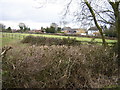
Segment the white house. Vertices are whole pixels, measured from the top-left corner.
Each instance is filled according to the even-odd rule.
[[[100,34],[98,29],[96,28],[98,27],[90,27],[87,32],[89,34],[87,35],[94,36],[98,36]]]

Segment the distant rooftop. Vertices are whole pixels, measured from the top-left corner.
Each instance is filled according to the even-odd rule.
[[[98,30],[98,28],[96,27],[91,27],[87,30]]]

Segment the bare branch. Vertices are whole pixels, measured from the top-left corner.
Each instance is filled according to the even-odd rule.
[[[101,10],[97,13],[108,13],[106,12],[115,13],[111,10]]]
[[[93,9],[95,12],[102,20],[97,20],[104,23],[113,25],[115,23],[111,22],[110,22],[103,18],[100,14],[101,13],[99,13],[94,9]],[[114,21],[115,19],[108,14]],[[107,14],[107,13],[106,12],[106,14]]]
[[[97,20],[100,22],[107,24],[114,25],[114,22],[112,22],[101,20]]]
[[[66,16],[68,14],[70,5],[72,2],[72,0],[70,0],[66,7],[66,8],[65,12],[63,16]]]

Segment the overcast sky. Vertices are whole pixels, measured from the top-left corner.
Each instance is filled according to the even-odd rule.
[[[62,12],[64,8],[64,4],[63,4],[60,2],[55,4],[51,3],[43,6],[42,8],[37,8],[43,5],[40,4],[40,1],[42,0],[0,0],[0,23],[3,23],[7,27],[9,26],[14,29],[17,28],[17,29],[19,28],[18,25],[20,23],[24,23],[29,27],[32,29],[39,29],[42,27],[40,26],[46,27],[48,26],[49,27],[52,22],[59,24],[59,23],[61,20],[62,15],[61,12]],[[75,27],[77,27],[71,24],[70,26]],[[42,3],[44,3],[43,1]],[[52,0],[51,1],[52,3]]]

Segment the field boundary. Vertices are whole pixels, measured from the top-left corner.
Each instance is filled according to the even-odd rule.
[[[34,34],[24,34],[24,33],[21,33],[19,34],[19,33],[2,33],[2,37],[8,37],[12,39],[19,39],[19,40],[24,39],[26,36],[35,36]],[[78,40],[78,41],[80,41],[81,43],[88,43],[88,44],[102,44],[102,42],[99,41],[95,41],[95,39],[97,39],[97,38],[91,38],[90,41],[86,41],[86,40]],[[39,34],[36,34],[36,36],[39,36],[39,37],[46,37],[46,38],[59,38],[59,39],[66,38],[61,36],[60,37],[49,37],[49,36],[48,37],[43,35],[43,36],[39,36]],[[107,44],[114,45],[116,42],[107,42]],[[77,40],[76,38],[78,37],[75,38],[75,37],[72,37],[72,36],[71,37],[70,36],[65,36],[69,38],[73,38]],[[84,38],[84,37],[83,37]]]

